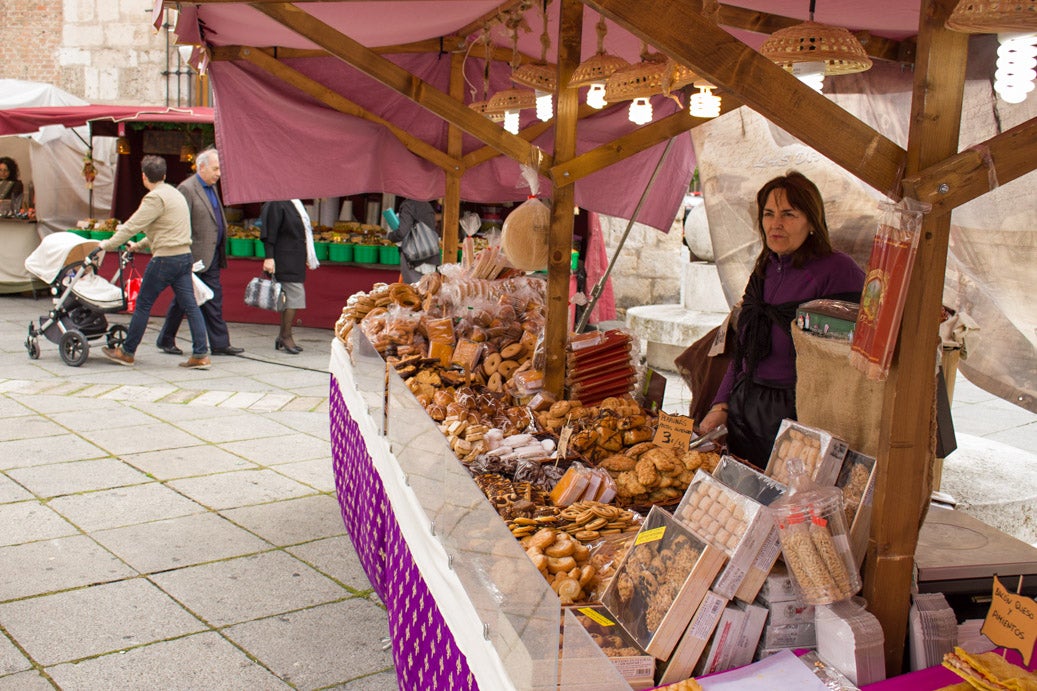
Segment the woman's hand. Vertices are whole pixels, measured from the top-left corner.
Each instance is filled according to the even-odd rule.
[[[275,274],[275,262],[274,258],[268,258],[270,257],[264,259],[263,266],[263,271],[270,274]]]
[[[706,434],[721,425],[726,424],[728,415],[727,403],[718,403],[712,407],[704,417],[699,424],[699,429],[702,434]]]

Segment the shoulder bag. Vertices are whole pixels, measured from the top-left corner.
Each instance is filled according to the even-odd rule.
[[[281,288],[281,284],[269,274],[264,273],[261,277],[253,277],[245,288],[244,301],[246,305],[268,310],[279,311],[284,298]]]
[[[438,254],[440,248],[438,234],[426,224],[420,221],[415,221],[414,225],[400,244],[401,251],[406,258],[409,264],[414,265],[420,264],[432,258]]]

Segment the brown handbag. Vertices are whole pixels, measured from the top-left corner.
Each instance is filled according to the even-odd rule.
[[[712,329],[682,352],[674,361],[678,372],[691,390],[692,396],[688,414],[697,424],[708,412],[733,356],[734,320],[731,313],[720,325]]]

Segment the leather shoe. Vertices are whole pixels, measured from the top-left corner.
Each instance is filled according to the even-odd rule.
[[[244,352],[243,348],[228,345],[227,347],[219,348],[210,348],[213,355],[224,355],[235,356]]]
[[[192,355],[187,361],[179,363],[180,367],[192,369],[208,369],[211,365],[211,359],[206,355]]]
[[[179,356],[184,354],[182,349],[175,345],[169,346],[165,346],[160,344],[156,344],[159,349],[163,352],[167,354],[175,355]]]
[[[284,351],[288,354],[297,354],[303,350],[296,346],[287,344],[281,339],[279,338],[275,340],[275,349]]]
[[[112,361],[125,366],[134,366],[134,356],[126,353],[121,347],[111,348],[103,346],[102,351],[105,356]]]

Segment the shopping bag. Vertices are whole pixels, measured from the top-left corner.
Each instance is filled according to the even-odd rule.
[[[416,266],[438,255],[439,251],[439,235],[426,224],[417,220],[400,245],[400,250],[406,258],[409,264]]]
[[[244,301],[246,305],[263,309],[278,311],[284,298],[281,289],[281,285],[268,274],[264,276],[252,278],[245,288]]]
[[[142,280],[141,274],[130,265],[127,269],[126,281],[124,285],[126,301],[126,311],[131,313],[134,312],[141,286]]]
[[[196,274],[192,273],[192,280],[196,302],[199,306],[211,299],[214,295],[212,289],[203,282]]]

